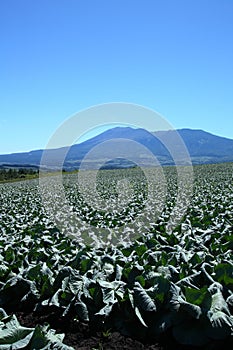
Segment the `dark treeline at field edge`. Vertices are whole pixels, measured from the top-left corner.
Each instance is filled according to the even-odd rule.
[[[7,169],[0,169],[0,181],[14,180],[15,179],[25,178],[29,176],[36,176],[39,172],[39,170],[31,169],[32,168],[27,169],[23,168],[16,169],[14,168],[11,168]]]

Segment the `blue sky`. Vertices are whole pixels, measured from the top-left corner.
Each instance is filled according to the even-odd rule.
[[[0,153],[6,153],[31,150],[45,147],[50,137],[59,125],[70,116],[81,110],[96,104],[121,101],[135,103],[154,109],[162,115],[176,128],[186,127],[205,130],[219,135],[233,138],[233,0],[70,0],[1,0],[0,7]]]

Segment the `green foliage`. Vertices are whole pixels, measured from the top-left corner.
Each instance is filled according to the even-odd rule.
[[[37,177],[38,175],[38,170],[36,170],[32,168],[11,168],[7,169],[0,169],[0,182],[5,182],[18,179],[18,180],[23,179]]]
[[[32,350],[41,349],[51,349],[68,350],[72,350],[72,348],[62,344],[64,338],[64,334],[57,334],[47,326],[38,326],[34,329],[32,328],[22,327],[19,323],[15,315],[8,317],[6,313],[0,322],[0,349],[4,350],[5,349],[26,349]]]
[[[192,203],[180,225],[168,234],[165,228],[175,201],[176,189],[173,170],[167,169],[168,185],[167,203],[158,220],[140,229],[138,239],[118,246],[87,246],[59,231],[46,215],[40,201],[37,180],[11,184],[0,184],[1,211],[0,234],[0,349],[69,349],[63,342],[64,335],[57,335],[45,325],[32,328],[21,327],[15,316],[7,316],[7,313],[29,309],[43,314],[52,311],[64,319],[68,317],[100,327],[104,338],[109,335],[108,329],[118,330],[127,335],[136,336],[144,340],[148,338],[156,340],[162,334],[171,331],[178,342],[182,344],[202,346],[212,341],[233,337],[233,272],[232,253],[233,231],[232,176],[233,164],[226,165],[195,167],[195,183]],[[141,199],[139,197],[144,177],[138,186],[139,177],[134,178],[136,182],[132,185],[134,193],[130,208],[119,215],[101,214],[93,211],[80,200],[73,175],[68,174],[63,176],[67,193],[78,214],[85,216],[87,222],[94,220],[94,226],[110,223],[117,230],[118,226],[127,224],[129,217],[134,218],[147,194],[146,190]],[[98,177],[105,184],[110,181],[109,176],[104,180],[104,172]],[[108,195],[99,182],[98,191],[104,196]],[[117,198],[114,187],[110,196]],[[116,179],[122,174],[117,170]],[[133,203],[137,206],[134,212]]]

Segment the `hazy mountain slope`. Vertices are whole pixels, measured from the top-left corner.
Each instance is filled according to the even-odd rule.
[[[120,138],[131,139],[141,144],[153,152],[162,164],[173,164],[172,159],[166,147],[160,142],[156,136],[162,137],[166,144],[167,140],[171,143],[175,135],[175,131],[162,131],[151,133],[143,129],[133,129],[129,127],[117,127],[106,131],[80,144],[73,145],[68,151],[66,157],[64,165],[67,168],[71,168],[78,167],[84,156],[96,146],[108,140]],[[217,136],[201,130],[181,129],[177,130],[184,142],[194,164],[213,163],[229,161],[233,161],[233,140]],[[4,155],[0,155],[0,164],[13,164],[24,165],[26,164],[39,165],[40,163],[43,150],[36,150],[31,152],[17,153]],[[60,148],[62,149],[50,150],[48,151],[51,159],[51,167],[56,163],[60,156],[68,148]]]

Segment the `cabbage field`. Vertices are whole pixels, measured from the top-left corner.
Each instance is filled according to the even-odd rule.
[[[175,343],[203,348],[221,348],[222,344],[233,344],[233,163],[195,166],[193,190],[191,201],[183,219],[170,232],[166,227],[175,202],[177,192],[176,167],[164,167],[167,190],[166,199],[159,208],[161,198],[157,198],[155,208],[146,206],[148,187],[144,174],[136,169],[108,170],[100,170],[97,180],[98,190],[102,197],[117,198],[117,181],[130,178],[132,199],[127,208],[121,208],[120,214],[113,211],[109,214],[95,210],[80,197],[75,174],[63,174],[65,192],[74,213],[96,231],[99,227],[109,227],[109,234],[125,233],[142,209],[147,212],[149,218],[154,211],[155,222],[149,221],[144,225],[135,226],[134,239],[124,241],[119,239],[117,244],[104,244],[93,238],[94,245],[80,240],[82,233],[71,227],[72,220],[61,228],[54,223],[44,208],[38,179],[0,184],[0,340],[0,349],[74,349],[66,343],[66,334],[56,329],[56,320],[66,323],[71,320],[78,325],[87,324],[92,329],[106,333],[116,331],[142,342],[156,343],[166,336],[173,337]],[[52,324],[38,324],[32,327],[27,327],[16,318],[19,313],[30,314],[37,316],[51,315]],[[47,190],[53,196],[53,177],[47,177]],[[156,217],[156,207],[162,212]]]

